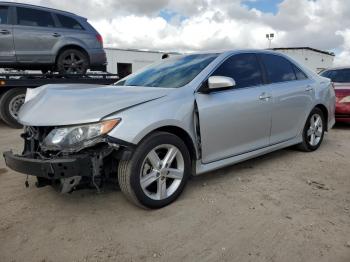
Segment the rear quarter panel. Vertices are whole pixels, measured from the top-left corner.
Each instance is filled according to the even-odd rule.
[[[59,29],[57,32],[65,36],[61,38],[55,45],[53,49],[53,53],[57,55],[62,48],[66,46],[73,45],[78,46],[82,48],[88,52],[90,48],[98,48],[96,38],[92,38],[92,36],[88,34],[83,32],[79,32],[77,33],[71,32],[72,30]]]
[[[334,89],[330,79],[319,76],[317,76],[316,81],[317,82],[315,96],[315,105],[320,104],[324,105],[327,109],[328,113],[328,129],[331,129],[335,122],[336,97]]]

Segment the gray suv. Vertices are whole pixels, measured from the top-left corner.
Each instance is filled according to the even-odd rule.
[[[101,35],[88,23],[86,18],[81,17],[71,13],[48,8],[24,4],[5,2],[0,2],[0,67],[5,68],[40,70],[44,72],[50,71],[57,71],[63,74],[84,74],[88,69],[105,71],[106,63],[106,57],[103,47],[103,41]]]

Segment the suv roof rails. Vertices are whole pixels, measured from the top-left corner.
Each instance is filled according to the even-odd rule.
[[[36,5],[32,4],[21,3],[17,2],[9,2],[3,1],[5,2],[0,2],[1,5],[5,4],[7,5],[18,6],[22,6],[38,8],[43,9],[49,10],[57,12],[65,13],[67,14],[76,16],[81,17],[81,16],[71,12],[62,10],[49,7]],[[83,16],[82,18],[84,18]]]

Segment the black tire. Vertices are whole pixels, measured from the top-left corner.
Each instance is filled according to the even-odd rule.
[[[85,74],[86,72],[89,68],[90,67],[89,63],[89,59],[86,53],[76,49],[67,49],[60,53],[57,59],[56,67],[58,72],[61,74]]]
[[[22,125],[18,123],[16,118],[19,109],[22,105],[24,101],[26,90],[25,88],[15,88],[9,90],[2,95],[0,99],[0,118],[8,125],[13,128],[17,128],[18,129],[22,128]],[[13,101],[13,99],[17,99],[17,101]]]
[[[323,112],[318,108],[314,108],[308,117],[304,127],[302,135],[303,139],[302,143],[298,144],[297,147],[300,150],[304,152],[311,152],[317,150],[320,146],[323,140],[326,127],[326,123]],[[322,121],[322,133],[320,137],[319,141],[316,145],[312,145],[309,140],[308,131],[310,129],[311,123],[311,118],[316,115],[317,115],[321,117]]]
[[[152,134],[143,140],[136,149],[130,160],[119,161],[118,172],[118,182],[122,191],[128,200],[141,207],[154,209],[163,207],[176,200],[183,190],[191,173],[191,161],[189,152],[184,142],[178,136],[165,132],[157,132]],[[175,146],[179,151],[182,154],[184,166],[184,170],[182,179],[178,187],[171,195],[164,199],[159,200],[155,200],[146,195],[141,186],[141,173],[144,167],[143,164],[149,152],[158,146],[165,144]]]

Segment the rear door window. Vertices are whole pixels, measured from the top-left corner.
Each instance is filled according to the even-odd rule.
[[[64,15],[58,14],[56,14],[57,17],[60,23],[63,28],[79,30],[83,30],[83,28],[79,22],[73,18]]]
[[[17,24],[19,25],[28,26],[49,27],[55,27],[54,21],[52,16],[50,12],[48,12],[40,10],[28,8],[17,7]]]
[[[6,6],[0,6],[0,24],[8,24],[8,9],[10,9]]]
[[[278,55],[266,54],[262,54],[261,57],[266,69],[267,76],[271,84],[272,83],[276,83],[290,81],[297,80],[296,75],[293,69],[293,65],[288,60],[283,57]]]
[[[241,88],[260,85],[262,84],[262,75],[259,64],[257,58],[255,54],[238,54],[232,56],[225,61],[214,71],[213,76],[224,76],[233,78],[235,80],[237,88]]]
[[[293,67],[297,80],[303,80],[308,78],[306,74],[300,69],[294,65],[293,66]]]

